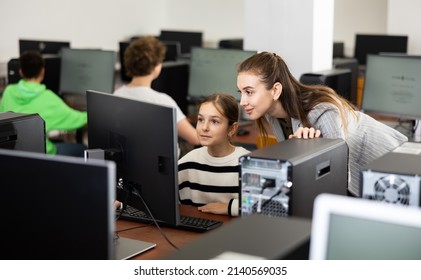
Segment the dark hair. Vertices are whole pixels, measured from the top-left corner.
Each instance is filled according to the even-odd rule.
[[[246,72],[250,72],[260,77],[260,79],[265,85],[268,90],[277,82],[281,83],[282,87],[282,93],[279,99],[285,111],[291,117],[300,120],[303,126],[310,127],[312,126],[308,118],[308,113],[317,105],[321,103],[326,102],[334,104],[339,110],[345,129],[347,128],[347,124],[344,107],[354,111],[353,105],[345,99],[340,96],[332,89],[326,86],[320,85],[305,85],[296,80],[289,70],[287,65],[283,59],[275,53],[266,52],[262,52],[252,56],[241,63],[237,69],[237,73]],[[262,135],[267,136],[267,132],[265,128],[267,124],[266,118],[263,116],[256,121]]]
[[[31,51],[26,51],[22,53],[19,60],[20,62],[20,69],[22,73],[23,78],[26,79],[38,78],[42,70],[45,66],[45,63],[43,58],[39,51],[33,51],[29,50]]]
[[[165,57],[166,49],[167,51],[165,44],[152,36],[143,36],[145,37],[140,37],[131,42],[127,48],[124,54],[124,60],[125,68],[127,75],[131,77],[140,76],[144,76],[149,75],[158,64],[162,63]]]
[[[225,93],[221,93],[217,92],[210,95],[205,98],[200,104],[201,105],[209,102],[213,104],[218,111],[220,113],[228,119],[228,125],[230,126],[236,122],[238,122],[239,116],[239,106],[237,101],[234,96]]]

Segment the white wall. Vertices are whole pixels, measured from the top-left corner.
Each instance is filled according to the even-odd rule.
[[[268,0],[264,1],[258,0],[245,0],[245,28],[244,47],[251,50],[275,52],[285,60],[292,74],[298,79],[303,73],[329,69],[332,67],[332,45],[334,9],[333,0],[297,0],[293,1],[287,0]]]
[[[356,33],[387,34],[387,20],[388,0],[335,0],[334,3],[335,6],[334,11],[334,41],[344,42],[345,48],[345,55],[351,57],[354,55],[355,36]]]
[[[233,38],[242,38],[244,30],[244,7],[243,0],[167,0],[166,4],[167,8],[167,18],[165,23],[161,29],[176,29],[198,31],[204,32],[204,40],[205,46],[212,47],[216,47],[219,40]]]
[[[0,51],[0,62],[7,62],[10,58],[18,56],[18,38],[71,41],[72,47],[79,47],[100,48],[112,50],[118,50],[118,42],[134,35],[143,34],[158,35],[161,29],[167,28],[189,30],[199,30],[204,32],[205,44],[215,46],[221,38],[238,37],[243,37],[243,7],[242,0],[147,0],[125,0],[113,1],[91,0],[73,0],[69,1],[51,0],[1,0],[0,13],[0,34],[1,38]]]
[[[160,29],[167,28],[194,30],[202,30],[204,34],[204,39],[207,46],[215,46],[218,40],[226,38],[243,37],[245,21],[258,20],[254,18],[244,18],[244,0],[121,0],[117,1],[87,0],[73,0],[69,1],[51,0],[1,0],[0,7],[0,64],[5,63],[11,58],[18,56],[18,39],[26,37],[35,39],[70,40],[73,47],[92,47],[117,50],[118,42],[136,34],[148,34],[157,35]],[[334,0],[335,6],[334,33],[333,37],[335,41],[344,41],[347,55],[353,55],[355,32],[374,33],[402,33],[406,31],[410,31],[410,52],[420,54],[421,42],[420,34],[421,19],[418,14],[420,10],[420,0]],[[5,67],[0,67],[0,76],[3,76]]]
[[[71,0],[71,1],[37,0],[28,1],[22,0],[1,0],[0,23],[2,42],[0,49],[0,61],[6,61],[18,55],[18,38],[71,41],[72,47],[79,47],[100,48],[114,50],[118,48],[118,42],[135,33],[159,33],[159,27],[166,17],[166,0],[142,0],[98,1]]]
[[[387,28],[389,33],[394,34],[401,34],[409,36],[408,43],[408,54],[421,55],[421,19],[420,15],[421,7],[421,1],[417,0],[388,0],[389,10],[388,8]]]

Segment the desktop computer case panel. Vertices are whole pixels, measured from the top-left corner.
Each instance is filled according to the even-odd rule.
[[[321,193],[329,193],[347,195],[348,173],[348,148],[346,142],[341,139],[330,139],[318,138],[309,140],[301,139],[290,139],[250,153],[240,158],[240,187],[241,191],[240,210],[242,216],[258,213],[271,216],[298,216],[308,218],[312,218],[313,203],[316,196]]]
[[[387,203],[397,204],[411,206],[421,206],[421,155],[396,152],[390,152],[366,165],[362,171],[360,186],[361,188],[360,192],[363,199],[375,200]]]

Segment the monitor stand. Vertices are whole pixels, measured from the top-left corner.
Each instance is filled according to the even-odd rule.
[[[124,260],[128,259],[137,255],[153,248],[157,246],[155,245],[157,244],[148,242],[137,240],[121,237],[117,238],[114,242],[115,244],[115,260]]]

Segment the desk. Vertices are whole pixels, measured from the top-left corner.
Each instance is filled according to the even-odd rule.
[[[119,236],[134,239],[155,243],[158,245],[154,248],[136,256],[132,259],[138,260],[157,259],[163,259],[166,255],[175,251],[176,249],[170,245],[160,233],[155,225],[148,225],[126,220],[119,220],[116,224],[116,230],[119,231],[127,229],[135,228],[130,230],[119,232]],[[165,233],[170,241],[179,248],[180,248],[195,239],[205,235],[207,233],[200,233],[188,231],[165,227],[160,227]],[[190,216],[201,217],[221,221],[225,223],[233,219],[232,217],[224,215],[216,215],[203,213],[197,210],[197,207],[184,205],[180,205],[180,214]]]
[[[234,143],[238,143],[240,146],[243,142],[243,144],[254,145],[256,144],[256,140],[259,133],[258,130],[256,123],[256,122],[253,121],[252,123],[245,125],[240,126],[239,129],[241,129],[249,131],[250,132],[246,135],[238,136],[240,135],[234,135],[233,140]]]

